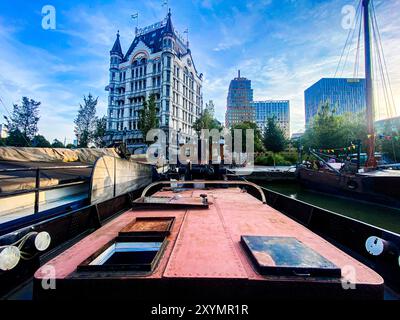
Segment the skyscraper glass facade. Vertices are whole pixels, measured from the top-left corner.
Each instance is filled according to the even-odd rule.
[[[321,105],[327,102],[329,102],[331,106],[335,108],[337,114],[352,113],[357,113],[365,111],[366,107],[366,101],[365,97],[366,83],[365,79],[353,78],[323,78],[309,88],[305,92],[305,108],[306,126],[309,125],[313,118],[317,113]]]
[[[228,127],[245,121],[249,121],[254,122],[255,112],[254,108],[251,103],[253,99],[253,90],[251,87],[251,80],[249,80],[240,76],[240,72],[239,70],[238,77],[233,79],[230,83],[228,95],[227,100],[226,125]]]
[[[277,122],[284,132],[287,138],[291,137],[290,136],[290,106],[288,100],[270,100],[266,101],[256,101],[251,104],[255,110],[256,117],[255,117],[258,128],[263,132],[267,123],[268,118],[275,118]]]

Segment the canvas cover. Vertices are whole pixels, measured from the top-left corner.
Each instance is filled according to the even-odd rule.
[[[79,162],[93,164],[99,157],[104,156],[119,157],[113,148],[81,148],[77,149],[55,148],[45,148],[11,147],[0,147],[0,161],[10,161],[33,162]]]

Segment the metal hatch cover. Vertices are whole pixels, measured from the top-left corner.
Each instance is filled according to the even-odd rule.
[[[169,236],[176,217],[136,217],[132,222],[127,225],[119,232],[119,236],[144,236],[165,237]]]
[[[295,238],[291,237],[248,236],[241,236],[241,244],[247,252],[260,273],[264,275],[289,276],[316,277],[328,277],[341,278],[341,269],[318,253]]]

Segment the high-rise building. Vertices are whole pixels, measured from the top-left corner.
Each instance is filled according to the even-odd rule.
[[[288,100],[268,100],[266,101],[256,101],[252,102],[252,105],[255,110],[255,117],[256,123],[261,132],[263,133],[268,120],[268,118],[274,118],[285,134],[288,139],[290,136],[290,106]]]
[[[336,114],[353,113],[363,112],[366,108],[366,101],[365,97],[366,83],[365,79],[353,78],[323,78],[306,90],[305,91],[305,108],[306,126],[309,125],[313,118],[318,112],[321,105],[327,102],[336,110]]]
[[[230,83],[228,95],[227,100],[227,108],[225,120],[227,127],[231,127],[236,124],[247,121],[254,122],[255,116],[255,110],[251,103],[253,99],[253,90],[251,87],[251,82],[252,81],[240,76],[240,69],[238,72],[238,77],[233,79]]]
[[[173,28],[170,11],[163,21],[141,29],[136,29],[136,35],[128,50],[124,55],[120,42],[120,35],[118,34],[110,54],[109,85],[105,88],[109,91],[108,106],[108,115],[106,139],[107,144],[124,141],[130,151],[141,150],[145,147],[142,134],[138,128],[139,114],[143,107],[143,103],[152,94],[156,96],[157,114],[161,128],[172,138],[172,131],[180,131],[183,139],[188,139],[194,136],[192,125],[202,112],[203,101],[202,92],[202,75],[196,68],[188,43]]]

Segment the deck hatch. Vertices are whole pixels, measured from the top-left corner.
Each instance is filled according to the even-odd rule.
[[[78,266],[78,271],[142,271],[149,272],[153,271],[165,248],[167,240],[160,242],[152,242],[146,241],[140,242],[134,241],[128,242],[121,242],[117,241],[107,245],[95,255],[85,261],[85,262]]]
[[[304,244],[295,238],[291,237],[248,236],[241,236],[241,243],[260,273],[264,275],[291,276],[322,277],[330,277],[341,278],[341,269],[315,251]]]
[[[123,237],[131,236],[166,237],[170,234],[173,224],[175,220],[175,217],[139,217],[122,229],[119,233],[120,236]]]

